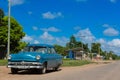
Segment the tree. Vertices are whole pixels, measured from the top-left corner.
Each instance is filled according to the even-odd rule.
[[[56,51],[58,51],[56,52],[64,56],[66,55],[65,52],[66,48],[62,46],[55,44],[54,46]]]
[[[113,51],[109,51],[108,55],[109,53],[108,57],[114,59],[112,60],[116,60],[119,59],[118,55],[114,54],[114,52]]]
[[[70,43],[76,43],[76,38],[72,35],[70,38]]]
[[[88,47],[88,44],[83,44],[83,47],[85,52],[89,52],[90,51]]]
[[[71,49],[76,47],[76,42],[77,42],[75,37],[72,35],[70,38],[70,42],[67,43],[66,46]]]
[[[85,44],[80,41],[76,41],[76,38],[72,35],[70,38],[70,42],[67,43],[66,46],[68,49],[74,49],[72,48],[82,47],[83,44],[83,48],[85,52],[89,52],[88,44]]]
[[[76,47],[82,47],[83,43],[81,41],[77,41],[76,43]]]
[[[99,43],[92,43],[92,48],[91,49],[92,53],[95,53],[100,54],[102,50],[101,49],[101,44]]]
[[[112,57],[113,60],[120,60],[120,56],[119,56],[115,54],[113,54]]]
[[[112,57],[113,53],[113,51],[110,51],[109,53],[109,57]]]
[[[0,18],[1,20],[4,16],[4,12],[1,8],[0,10]]]
[[[104,59],[107,60],[109,59],[108,52],[106,51],[102,51],[101,53],[101,57],[102,55]]]
[[[10,39],[10,51],[11,53],[15,53],[19,51],[23,48],[21,45],[25,45],[25,42],[22,42],[21,40],[25,35],[25,33],[24,33],[21,25],[12,17],[11,18],[11,25],[10,34],[11,32]],[[7,50],[7,44],[8,36],[7,38],[8,34],[7,35],[8,31],[8,17],[6,16],[2,18],[2,21],[0,27],[0,45],[5,45],[4,48],[3,52],[4,50],[6,54]]]
[[[2,24],[2,18],[4,17],[4,13],[2,9],[0,9],[0,27]]]

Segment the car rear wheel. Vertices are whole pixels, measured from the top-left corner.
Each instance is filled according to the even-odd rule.
[[[59,70],[59,67],[55,67],[54,70],[57,71]]]
[[[59,65],[53,69],[56,71],[58,71],[60,67],[60,65]]]
[[[11,69],[11,73],[14,74],[18,73],[18,69],[12,68]]]

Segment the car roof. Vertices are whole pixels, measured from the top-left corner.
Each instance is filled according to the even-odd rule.
[[[37,46],[48,47],[54,47],[54,46],[47,44],[29,44],[26,46]]]

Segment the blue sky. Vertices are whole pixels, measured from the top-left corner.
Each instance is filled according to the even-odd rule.
[[[109,51],[111,50],[120,55],[120,8],[120,0],[10,0],[11,2],[11,14],[23,27],[23,29],[26,34],[26,36],[21,40],[32,43],[40,43],[57,44],[64,45],[69,41],[69,37],[72,35],[74,35],[78,41],[81,40],[85,43],[88,43],[90,47],[90,43],[95,42],[100,42],[102,45],[102,49],[105,50]],[[8,12],[8,1],[6,0],[0,0],[0,8],[2,8],[5,12],[6,16]],[[80,37],[83,36],[85,37]]]

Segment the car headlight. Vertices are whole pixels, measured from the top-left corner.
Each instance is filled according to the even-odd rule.
[[[8,57],[9,61],[11,59],[11,55],[9,55]]]
[[[37,55],[36,58],[38,60],[41,58],[40,55]]]

